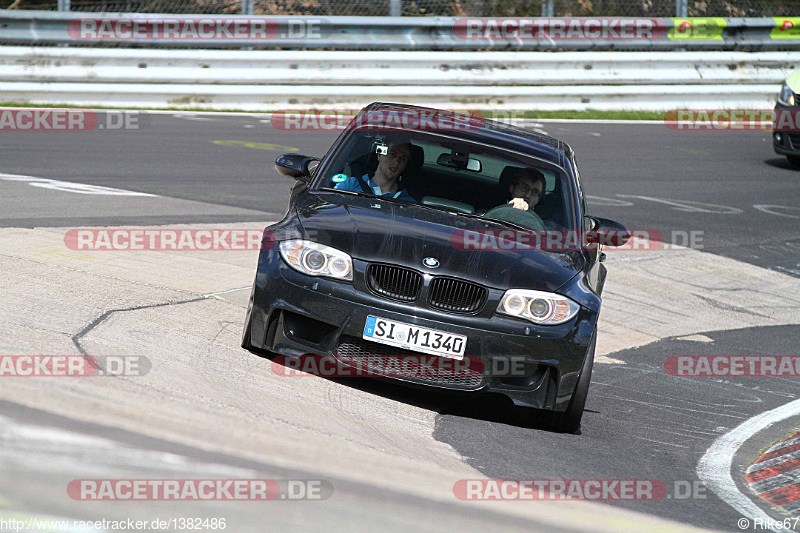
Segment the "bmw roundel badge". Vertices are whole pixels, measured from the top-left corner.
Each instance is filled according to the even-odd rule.
[[[438,260],[432,257],[428,257],[424,259],[423,260],[423,264],[428,267],[431,268],[435,268],[439,267],[440,263]]]

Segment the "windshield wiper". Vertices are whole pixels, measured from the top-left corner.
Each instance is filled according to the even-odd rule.
[[[541,230],[527,227],[516,224],[511,222],[490,218],[481,217],[481,219],[490,222],[522,230],[529,232],[534,231],[543,231]]]
[[[358,196],[370,198],[374,198],[377,197],[373,194],[368,194],[364,192],[359,191],[355,191],[325,187],[321,187],[318,189],[324,191],[341,193]]]
[[[354,191],[339,189],[324,187],[318,189],[331,192],[344,193],[368,198],[384,200],[403,205],[422,205],[415,202],[410,202],[403,199],[380,195],[370,194],[358,191]]]

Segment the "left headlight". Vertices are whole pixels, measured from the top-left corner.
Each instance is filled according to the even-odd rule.
[[[280,243],[279,248],[282,258],[294,269],[311,276],[323,276],[352,282],[353,276],[352,261],[349,255],[333,248],[312,241],[300,240],[288,240]]]
[[[498,313],[526,319],[536,324],[547,325],[555,325],[564,323],[574,317],[580,308],[578,304],[566,297],[558,294],[540,291],[519,289],[512,289],[506,291],[497,308]]]
[[[784,83],[781,90],[778,100],[778,102],[784,105],[791,107],[795,106],[795,97],[794,93],[788,85],[787,83]]]

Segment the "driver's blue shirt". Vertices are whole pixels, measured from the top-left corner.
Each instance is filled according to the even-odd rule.
[[[416,201],[408,192],[405,188],[401,189],[394,193],[383,193],[380,187],[377,185],[365,174],[362,178],[372,190],[373,193],[377,196],[389,197],[411,202],[415,202]],[[359,192],[365,192],[356,177],[349,177],[346,180],[335,185],[335,189]]]

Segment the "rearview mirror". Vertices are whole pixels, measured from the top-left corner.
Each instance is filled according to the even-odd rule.
[[[287,153],[278,157],[275,162],[275,168],[281,175],[295,179],[306,181],[310,178],[315,167],[314,162],[320,162],[319,158],[311,157],[299,154]]]
[[[631,235],[630,231],[622,225],[612,220],[598,217],[588,217],[592,223],[592,227],[587,233],[586,241],[589,243],[596,243],[607,246],[622,246],[630,239]]]
[[[464,160],[460,160],[456,157],[455,161],[450,153],[442,153],[437,159],[437,164],[443,166],[454,168],[461,170],[465,169],[474,172],[481,172],[482,168],[481,162],[479,160],[472,158],[464,158]]]

